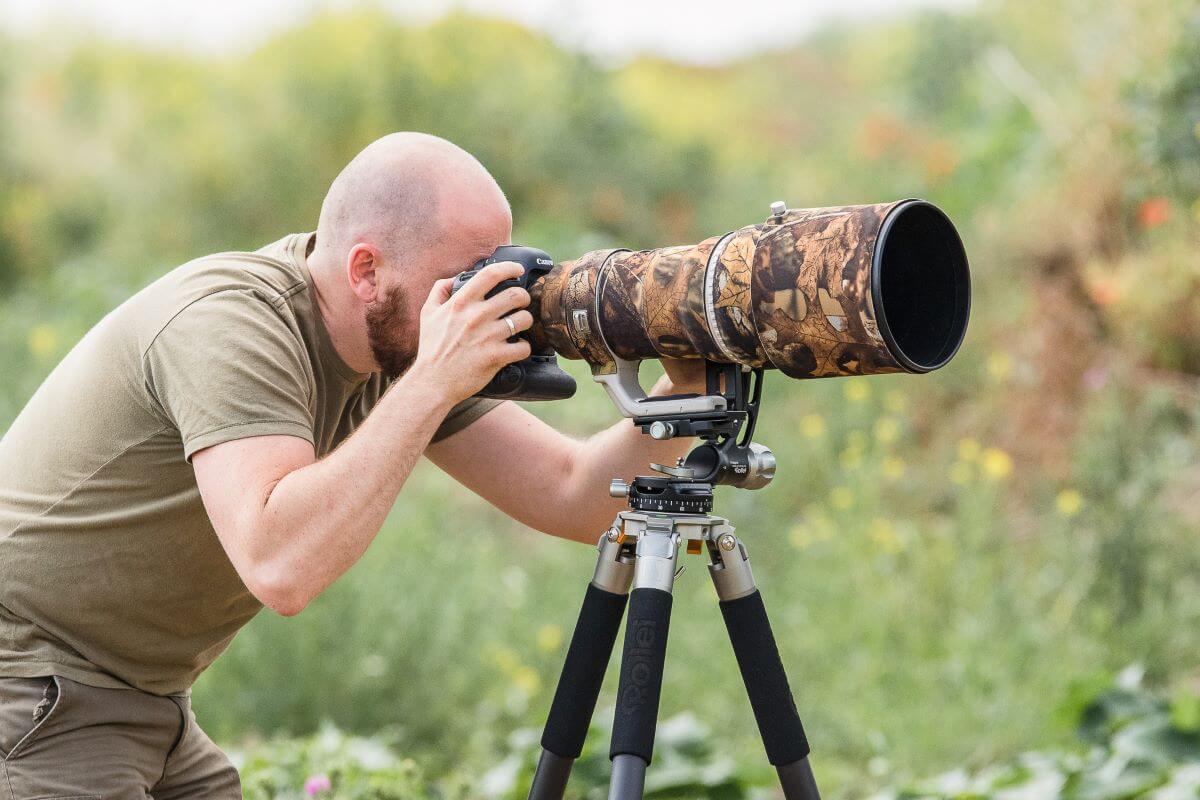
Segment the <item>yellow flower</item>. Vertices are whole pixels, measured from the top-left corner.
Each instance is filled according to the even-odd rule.
[[[1058,513],[1064,517],[1070,518],[1076,515],[1081,509],[1083,505],[1083,499],[1081,495],[1077,490],[1068,488],[1059,492],[1056,498],[1056,505]]]
[[[808,414],[802,418],[800,426],[802,435],[810,439],[814,439],[822,437],[825,432],[825,423],[823,417],[817,414]]]
[[[964,485],[970,482],[972,475],[971,464],[961,461],[957,461],[949,468],[948,475],[950,480],[954,483],[960,485]]]
[[[540,687],[541,681],[538,672],[532,667],[526,665],[519,668],[512,676],[512,681],[525,695],[530,696],[536,694]]]
[[[518,654],[510,648],[502,647],[497,647],[491,654],[491,660],[502,672],[511,673],[518,668],[520,661]]]
[[[900,457],[890,456],[883,460],[882,465],[882,471],[885,477],[892,479],[897,479],[903,476],[906,468],[906,464]]]
[[[792,528],[789,533],[793,545],[802,549],[812,544],[827,541],[832,538],[834,526],[832,521],[823,509],[818,505],[814,505],[801,521],[797,522]]]
[[[874,434],[876,439],[880,442],[886,444],[894,442],[899,436],[900,427],[895,419],[884,417],[876,421],[874,428]]]
[[[991,478],[1000,480],[1009,476],[1013,467],[1013,463],[1009,454],[997,448],[989,447],[981,454],[981,465],[983,473]]]
[[[539,649],[547,652],[556,651],[561,645],[563,638],[563,632],[560,626],[553,624],[547,624],[540,627],[537,633],[536,642]]]
[[[957,449],[958,457],[961,461],[968,462],[972,462],[976,460],[981,452],[982,448],[979,442],[972,438],[962,438],[957,444]]]
[[[812,543],[814,538],[808,526],[799,523],[791,527],[789,534],[789,540],[796,549],[805,549]]]
[[[871,394],[871,389],[868,383],[861,380],[850,380],[845,382],[844,387],[844,395],[847,400],[853,403],[860,403],[869,399]]]
[[[847,470],[851,470],[855,469],[861,465],[863,458],[863,451],[857,447],[851,446],[840,453],[840,462],[843,468]]]
[[[884,408],[889,412],[895,414],[899,414],[907,409],[908,403],[906,396],[901,392],[897,390],[891,390],[884,395]]]
[[[846,486],[837,486],[832,489],[830,493],[830,502],[836,507],[843,510],[850,508],[853,502],[853,494]]]
[[[37,324],[30,329],[28,335],[28,349],[36,358],[46,358],[54,354],[59,346],[59,336],[57,330],[49,324]]]
[[[904,549],[904,542],[897,533],[893,524],[885,518],[875,518],[871,521],[869,530],[871,538],[880,549],[887,553],[894,554]]]
[[[986,367],[988,374],[994,382],[1000,382],[1007,378],[1011,373],[1013,368],[1013,360],[1009,354],[1000,350],[989,355],[986,362]]]

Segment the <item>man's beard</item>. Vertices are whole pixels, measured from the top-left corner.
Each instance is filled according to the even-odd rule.
[[[394,287],[381,298],[367,308],[365,317],[369,344],[375,360],[384,376],[394,380],[403,375],[412,364],[416,355],[415,342],[406,341],[404,337],[406,315],[405,294],[400,287]]]

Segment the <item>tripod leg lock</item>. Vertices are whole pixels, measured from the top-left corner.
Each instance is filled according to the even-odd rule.
[[[709,547],[712,560],[709,566],[710,575],[720,600],[726,601],[744,597],[757,591],[746,550],[740,539],[729,532],[717,538],[716,542],[710,542]]]

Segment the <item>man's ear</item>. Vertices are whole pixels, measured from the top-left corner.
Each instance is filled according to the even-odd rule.
[[[378,249],[371,245],[363,243],[357,243],[351,248],[347,257],[346,268],[348,281],[352,290],[359,300],[365,304],[374,302],[378,299],[377,270],[380,264],[380,254]]]

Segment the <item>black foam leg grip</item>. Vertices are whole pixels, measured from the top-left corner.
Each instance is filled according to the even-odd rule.
[[[623,754],[636,755],[648,764],[651,762],[663,675],[672,600],[670,592],[651,588],[639,588],[632,591],[623,649],[620,678],[610,750],[610,759]]]
[[[810,749],[788,682],[760,593],[756,591],[751,595],[719,603],[737,661],[770,763],[775,766],[787,765],[807,757]]]
[[[567,654],[541,740],[543,748],[561,757],[575,759],[580,756],[587,732],[628,599],[627,595],[608,592],[589,583]]]

